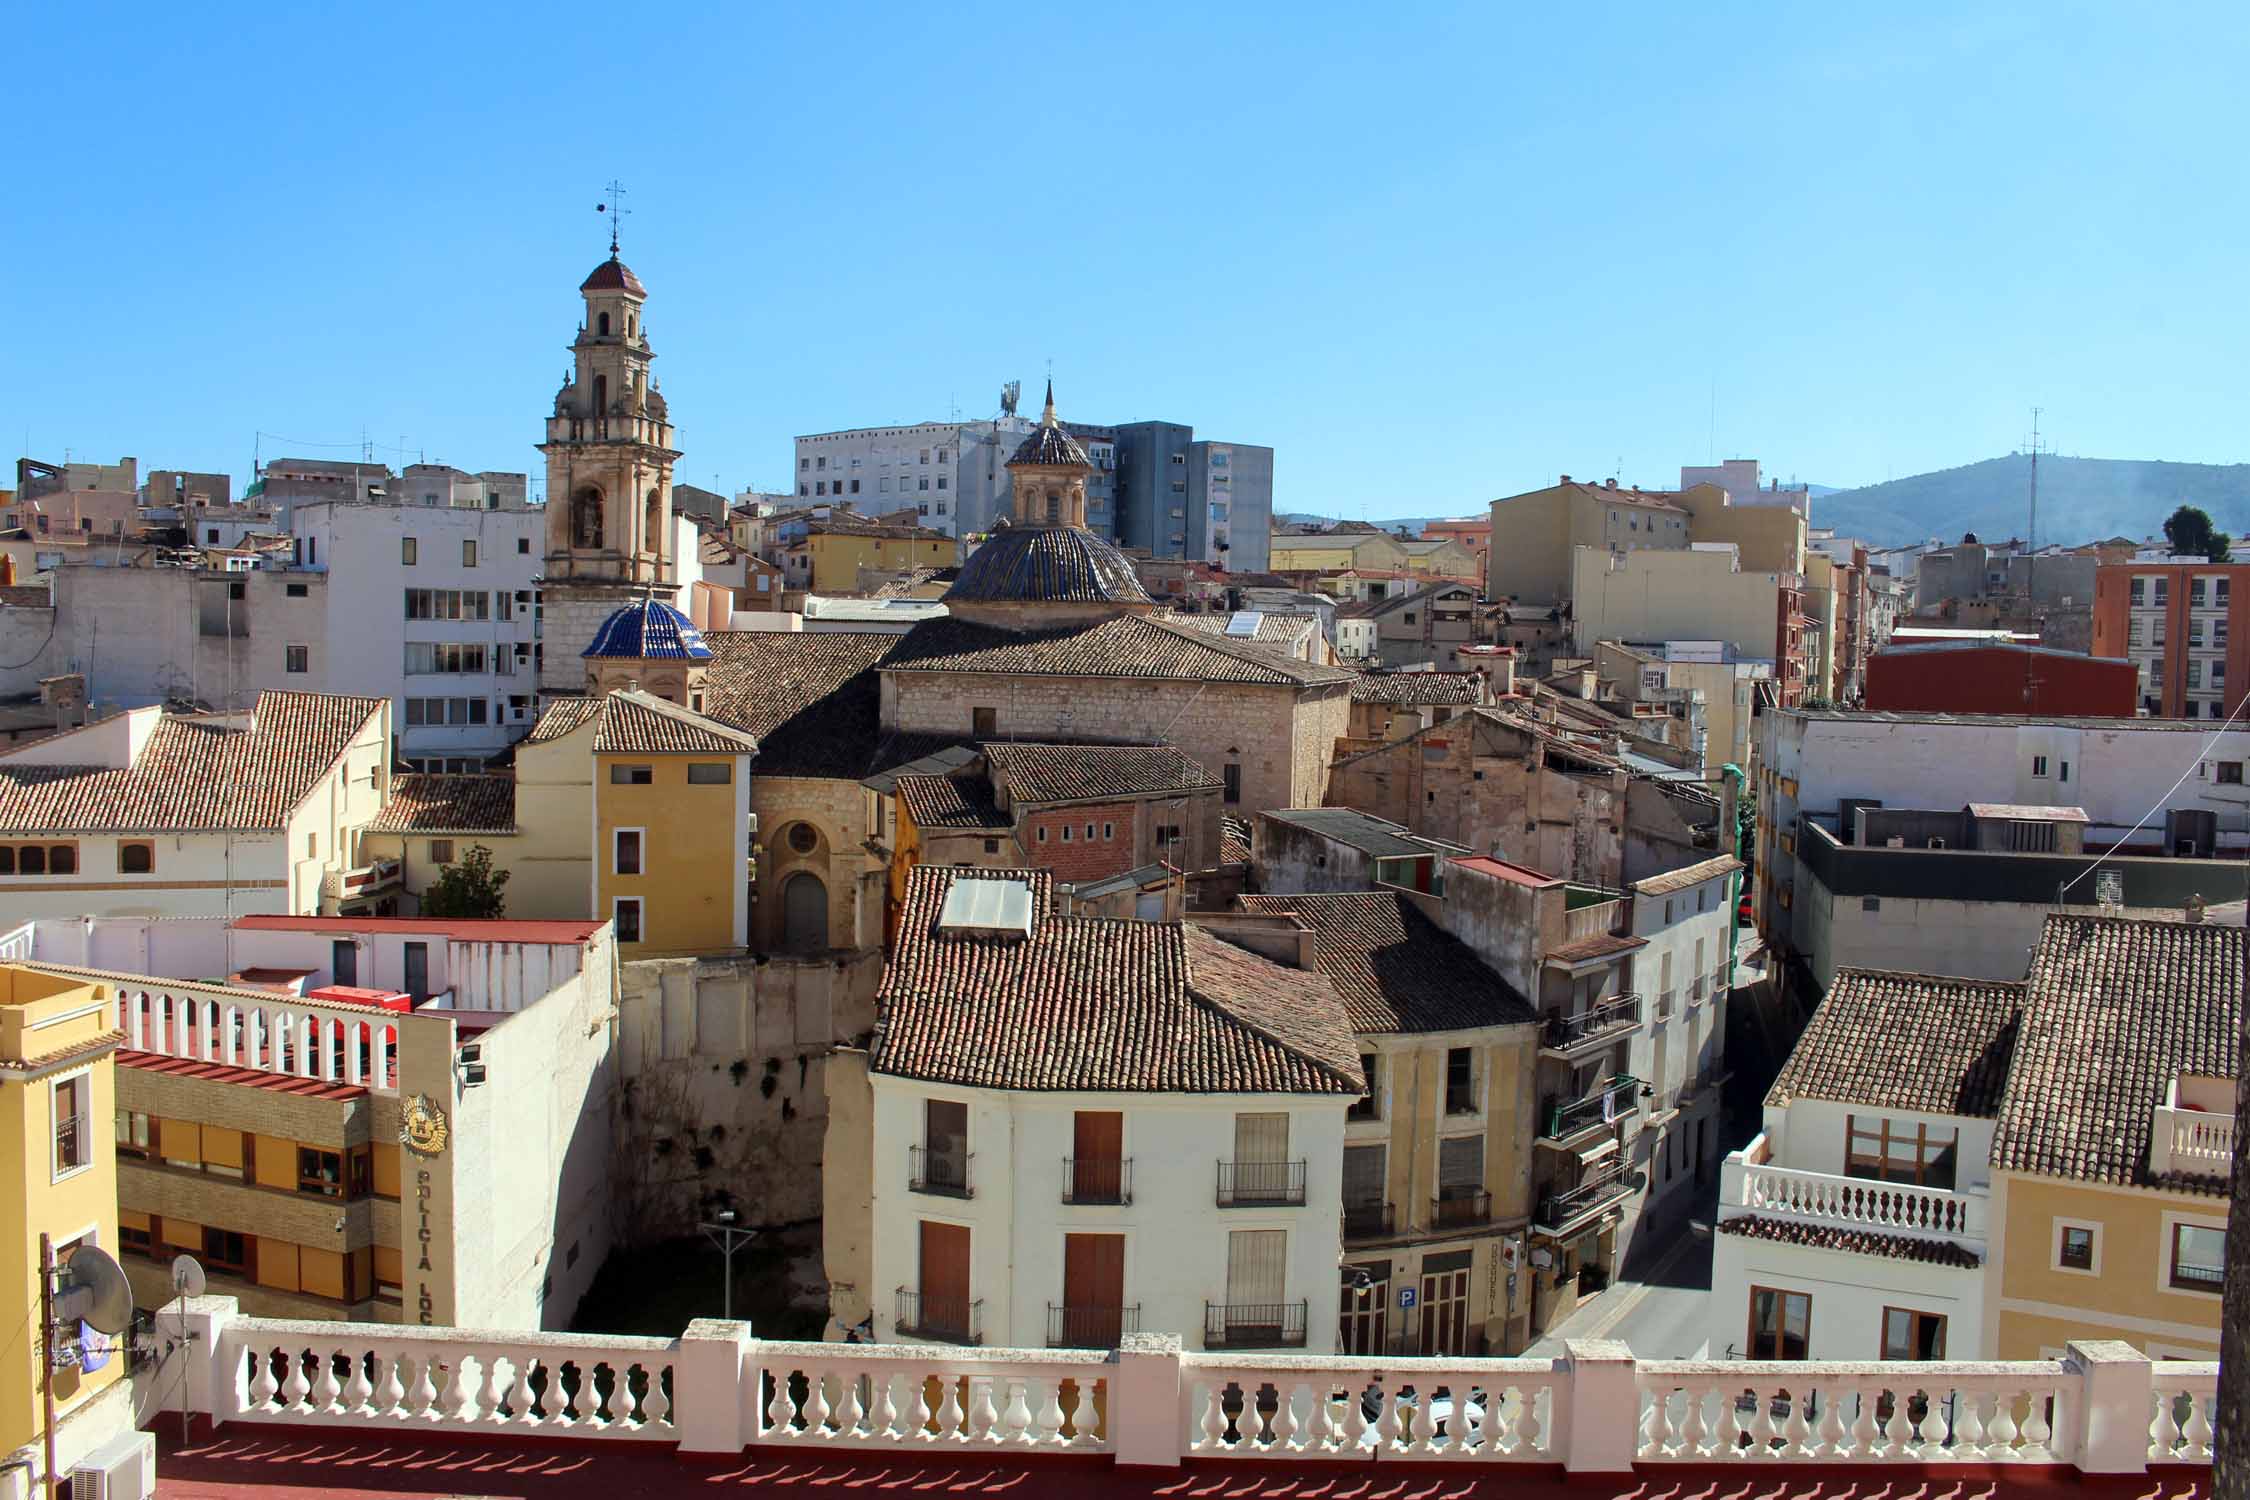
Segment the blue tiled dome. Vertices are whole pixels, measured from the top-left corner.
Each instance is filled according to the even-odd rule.
[[[619,608],[606,619],[583,654],[586,658],[707,660],[713,655],[698,629],[676,608],[651,598]]]

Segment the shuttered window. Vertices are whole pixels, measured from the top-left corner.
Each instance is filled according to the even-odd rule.
[[[1386,1149],[1383,1145],[1346,1146],[1343,1156],[1343,1202],[1348,1207],[1372,1206],[1384,1202],[1384,1180]]]
[[[1240,1162],[1282,1162],[1288,1160],[1288,1115],[1280,1113],[1267,1114],[1237,1114],[1235,1118],[1235,1161]]]
[[[1248,1230],[1229,1232],[1227,1301],[1236,1306],[1278,1303],[1282,1301],[1285,1283],[1286,1230]]]
[[[1483,1187],[1484,1139],[1480,1134],[1441,1139],[1439,1146],[1439,1183],[1442,1188],[1455,1188],[1477,1191]]]

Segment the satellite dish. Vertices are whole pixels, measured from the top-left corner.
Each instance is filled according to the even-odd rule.
[[[113,1258],[96,1246],[82,1245],[73,1250],[60,1268],[55,1309],[59,1319],[83,1322],[98,1332],[113,1335],[129,1328],[133,1310],[132,1290],[123,1270]]]
[[[182,1254],[175,1257],[171,1267],[173,1287],[177,1295],[191,1297],[203,1295],[207,1285],[204,1270],[192,1255]]]

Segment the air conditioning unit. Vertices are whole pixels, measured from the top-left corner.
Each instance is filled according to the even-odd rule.
[[[156,1455],[154,1434],[143,1431],[133,1431],[120,1434],[82,1458],[70,1471],[71,1493],[75,1500],[153,1500],[155,1493]]]

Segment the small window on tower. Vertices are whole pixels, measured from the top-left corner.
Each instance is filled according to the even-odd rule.
[[[597,324],[597,331],[599,336],[607,337],[610,333],[610,315],[605,312],[598,315]]]

